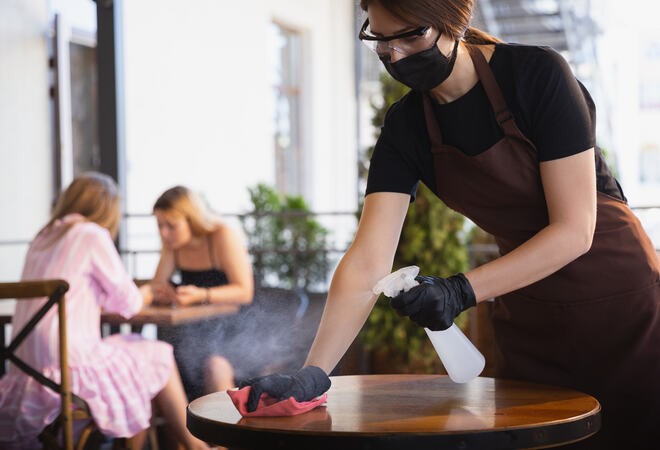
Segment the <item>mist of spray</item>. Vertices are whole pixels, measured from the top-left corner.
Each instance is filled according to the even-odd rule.
[[[307,304],[306,296],[302,297],[294,291],[274,288],[262,288],[256,290],[252,304],[244,306],[239,313],[182,327],[179,334],[171,337],[181,350],[176,354],[182,375],[190,379],[201,379],[206,358],[212,355],[218,355],[227,359],[233,366],[235,378],[241,380],[270,373],[292,373],[302,367],[312,342],[320,320],[320,309],[310,308],[305,315],[301,313]]]

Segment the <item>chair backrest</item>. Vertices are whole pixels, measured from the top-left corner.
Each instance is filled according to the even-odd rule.
[[[1,364],[7,359],[25,373],[47,387],[60,394],[61,398],[61,413],[54,423],[56,424],[53,430],[57,433],[58,427],[62,427],[63,434],[62,441],[66,450],[73,449],[73,439],[72,424],[74,416],[72,409],[72,400],[78,407],[78,418],[91,418],[86,402],[70,391],[67,343],[66,322],[65,294],[69,288],[69,284],[63,280],[36,280],[11,283],[0,283],[0,299],[14,299],[18,301],[41,297],[49,297],[46,302],[15,336],[9,344],[1,349],[2,353]],[[59,331],[59,349],[61,376],[61,380],[59,384],[48,378],[21,359],[15,354],[16,350],[38,323],[56,303],[58,307]],[[51,445],[57,445],[58,436],[51,436]]]

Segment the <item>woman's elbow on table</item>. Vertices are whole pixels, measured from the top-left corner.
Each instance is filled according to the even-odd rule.
[[[154,296],[152,287],[150,283],[145,283],[138,287],[139,290],[143,300],[143,306],[145,306],[149,305],[153,302]]]
[[[231,283],[228,287],[232,289],[231,294],[231,301],[242,305],[246,305],[252,303],[254,295],[254,284],[250,278],[248,280]]]
[[[252,303],[254,295],[254,287],[252,283],[248,284],[250,285],[246,285],[242,286],[242,295],[238,296],[240,297],[240,302],[243,304],[248,304]]]

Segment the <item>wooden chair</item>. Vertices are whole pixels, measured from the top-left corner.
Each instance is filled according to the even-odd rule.
[[[0,365],[8,360],[24,372],[45,386],[61,395],[61,410],[57,418],[43,430],[39,437],[45,449],[79,450],[98,447],[99,442],[95,442],[103,439],[94,421],[86,401],[70,391],[67,341],[65,295],[70,286],[65,280],[39,280],[13,283],[0,283],[0,299],[14,299],[18,301],[41,297],[48,297],[48,301],[43,305],[17,334],[7,347],[2,346],[0,356]],[[14,352],[54,304],[58,304],[59,334],[59,348],[61,375],[59,384],[48,378],[19,358]],[[135,440],[131,438],[116,439],[114,449],[135,449]],[[73,437],[73,423],[76,420],[87,420],[75,444]],[[157,450],[157,443],[151,441],[151,448]]]
[[[2,357],[0,361],[8,360],[25,373],[43,385],[60,394],[61,400],[61,412],[54,422],[47,426],[39,436],[45,448],[63,448],[67,450],[74,450],[74,445],[72,427],[74,420],[88,420],[75,446],[76,449],[82,449],[92,433],[95,429],[95,425],[87,404],[84,400],[70,391],[67,344],[66,321],[65,294],[69,288],[69,284],[63,280],[40,280],[11,283],[0,283],[0,299],[14,299],[18,301],[41,297],[48,297],[47,301],[15,336],[8,346],[2,348]],[[59,350],[61,374],[61,380],[59,384],[48,378],[22,360],[15,354],[16,350],[47,312],[57,303],[58,308],[59,330]],[[63,436],[60,440],[60,429]]]

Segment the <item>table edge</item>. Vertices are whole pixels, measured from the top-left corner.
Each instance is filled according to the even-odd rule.
[[[391,444],[393,449],[409,444],[414,445],[416,449],[435,448],[440,444],[445,445],[450,442],[455,442],[465,449],[479,449],[486,445],[518,445],[509,448],[540,448],[577,442],[588,438],[599,431],[601,426],[601,407],[599,403],[594,410],[583,414],[576,420],[569,419],[531,426],[515,426],[493,430],[463,430],[440,433],[426,432],[399,432],[395,433],[379,432],[332,432],[300,430],[261,429],[247,425],[225,424],[195,415],[186,407],[186,425],[192,434],[199,438],[218,445],[233,445],[250,447],[252,442],[258,445],[285,437],[289,441],[300,441],[301,448],[311,444],[310,440],[316,440],[322,438],[323,446],[314,443],[315,448],[335,448],[339,445],[356,445],[362,442],[385,449]],[[229,440],[218,442],[213,440],[213,435],[221,435]]]
[[[440,432],[404,432],[364,431],[360,432],[344,431],[297,430],[279,429],[264,429],[244,424],[240,425],[220,422],[197,415],[190,410],[190,403],[186,409],[186,426],[193,434],[216,444],[252,448],[262,448],[261,445],[269,445],[273,448],[304,448],[334,449],[340,446],[347,447],[343,450],[375,445],[380,449],[398,449],[408,445],[414,445],[416,450],[435,449],[440,445],[458,446],[465,449],[480,449],[494,446],[505,448],[546,448],[580,441],[588,438],[600,430],[602,409],[600,402],[591,395],[569,388],[561,388],[570,390],[592,399],[594,404],[592,409],[576,416],[532,425],[514,425],[493,430],[460,430]],[[447,376],[435,374],[411,374],[415,378],[434,378]],[[515,383],[519,382],[528,385],[536,383],[510,379],[500,379]],[[214,442],[214,436],[222,435],[224,442]],[[271,446],[276,441],[283,443],[283,447]],[[370,375],[377,378],[385,375]],[[539,385],[547,387],[551,385]]]
[[[202,315],[196,315],[184,310],[186,308],[198,308],[194,306],[176,308],[158,307],[162,309],[155,312],[148,312],[145,314],[143,310],[128,318],[114,312],[102,312],[101,317],[101,323],[117,326],[123,324],[127,324],[135,326],[142,326],[148,324],[153,324],[159,326],[176,326],[189,323],[198,322],[210,319],[230,316],[238,313],[241,309],[240,304],[219,304],[215,305],[205,305],[198,307],[208,314]]]

